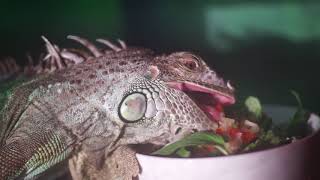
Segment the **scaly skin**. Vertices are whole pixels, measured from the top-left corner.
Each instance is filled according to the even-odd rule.
[[[149,49],[129,48],[120,40],[121,47],[117,47],[108,41],[101,39],[97,40],[110,47],[112,50],[101,51],[87,40],[74,36],[68,36],[86,46],[91,52],[68,49],[61,49],[44,38],[49,53],[45,58],[50,65],[45,67],[43,62],[29,69],[29,74],[40,74],[14,89],[2,112],[2,119],[0,135],[0,179],[11,179],[19,176],[27,179],[32,178],[56,164],[80,152],[89,155],[88,162],[98,169],[103,163],[104,158],[120,146],[149,143],[162,145],[177,139],[196,130],[209,130],[217,127],[217,123],[208,117],[187,94],[172,87],[174,83],[182,83],[186,81],[205,87],[219,94],[216,101],[223,101],[234,102],[233,89],[221,79],[198,57],[188,52],[181,52],[158,56]]]

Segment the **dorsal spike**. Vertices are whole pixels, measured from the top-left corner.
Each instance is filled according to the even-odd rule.
[[[23,68],[23,73],[27,75],[31,75],[32,73],[36,72],[35,69],[36,66],[34,65],[34,61],[31,55],[29,54],[31,53],[27,53],[26,55],[27,61],[28,62]]]
[[[127,49],[127,46],[125,42],[120,39],[118,39],[119,44],[121,45],[122,49]]]
[[[55,48],[52,44],[45,36],[41,36],[42,39],[44,40],[48,53],[44,59],[45,60],[50,58],[51,57],[57,58],[58,59],[60,58],[59,54]]]
[[[18,71],[19,69],[19,68],[16,62],[13,58],[9,57],[8,57],[5,62],[7,65],[9,72],[13,73]]]
[[[8,74],[11,74],[13,70],[11,67],[10,62],[10,58],[6,58],[4,61],[4,64],[6,68]]]
[[[33,66],[34,65],[34,61],[31,55],[29,54],[31,53],[26,53],[26,57],[28,62],[27,66]]]
[[[39,74],[43,72],[43,63],[46,61],[43,61],[45,57],[45,54],[43,53],[42,52],[39,56],[39,57],[38,61],[36,65],[32,67],[37,75],[38,74]]]
[[[0,81],[5,80],[9,78],[14,75],[14,74],[19,72],[20,68],[20,67],[12,57],[8,57],[6,58],[1,62],[0,63]]]
[[[89,41],[83,38],[76,36],[72,35],[68,35],[67,38],[78,42],[90,50],[90,52],[92,52],[95,57],[99,57],[103,55],[94,44],[93,44]]]
[[[76,52],[71,51],[67,49],[63,49],[60,54],[62,58],[69,60],[75,63],[76,64],[83,63],[81,62],[85,61],[85,57],[84,57],[80,54]]]
[[[67,51],[77,54],[85,59],[83,60],[85,61],[93,57],[92,54],[84,50],[80,49],[68,48],[63,49],[61,52],[63,51]]]
[[[112,43],[108,40],[104,39],[97,39],[96,41],[101,43],[107,46],[116,52],[122,51],[120,50],[122,49]]]
[[[56,70],[55,62],[54,59],[50,59],[49,63],[46,65],[48,65],[47,68],[49,72],[52,72]]]
[[[50,58],[51,56],[53,60],[56,64],[58,69],[62,69],[63,67],[63,63],[60,57],[59,53],[59,49],[57,45],[53,45],[45,36],[41,36],[44,41],[45,41],[47,50],[48,51],[48,55],[43,59],[46,60]]]

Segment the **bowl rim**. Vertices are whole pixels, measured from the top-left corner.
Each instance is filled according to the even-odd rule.
[[[251,152],[247,152],[234,154],[211,157],[198,157],[186,158],[172,157],[160,156],[148,155],[139,153],[135,153],[137,157],[142,157],[150,159],[165,160],[185,161],[186,160],[195,160],[199,161],[218,159],[230,159],[239,157],[254,156],[258,156],[262,154],[268,153],[272,153],[272,151],[281,151],[285,149],[293,148],[293,146],[298,146],[306,143],[317,136],[318,135],[320,135],[320,129],[319,129],[314,132],[311,133],[305,137],[298,139],[293,142],[290,143],[277,146],[264,149]],[[293,106],[279,105],[267,104],[276,107],[286,107],[293,108]],[[320,119],[319,115],[315,113],[310,113],[310,115],[312,114],[316,116],[316,117]]]

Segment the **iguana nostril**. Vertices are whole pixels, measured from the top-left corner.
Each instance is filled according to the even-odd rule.
[[[176,135],[181,132],[182,128],[180,127],[178,127],[175,132],[175,136]]]

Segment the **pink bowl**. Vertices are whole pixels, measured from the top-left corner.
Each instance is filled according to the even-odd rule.
[[[317,180],[317,168],[316,163],[318,163],[320,150],[319,145],[320,133],[317,132],[320,125],[320,119],[317,115],[312,114],[308,122],[314,131],[312,135],[292,143],[278,147],[250,153],[236,155],[204,158],[189,158],[185,159],[179,158],[171,158],[150,156],[137,153],[137,157],[142,170],[138,180],[226,180],[303,180],[308,179]],[[296,109],[290,107],[270,105],[264,109],[277,123],[290,118]]]

